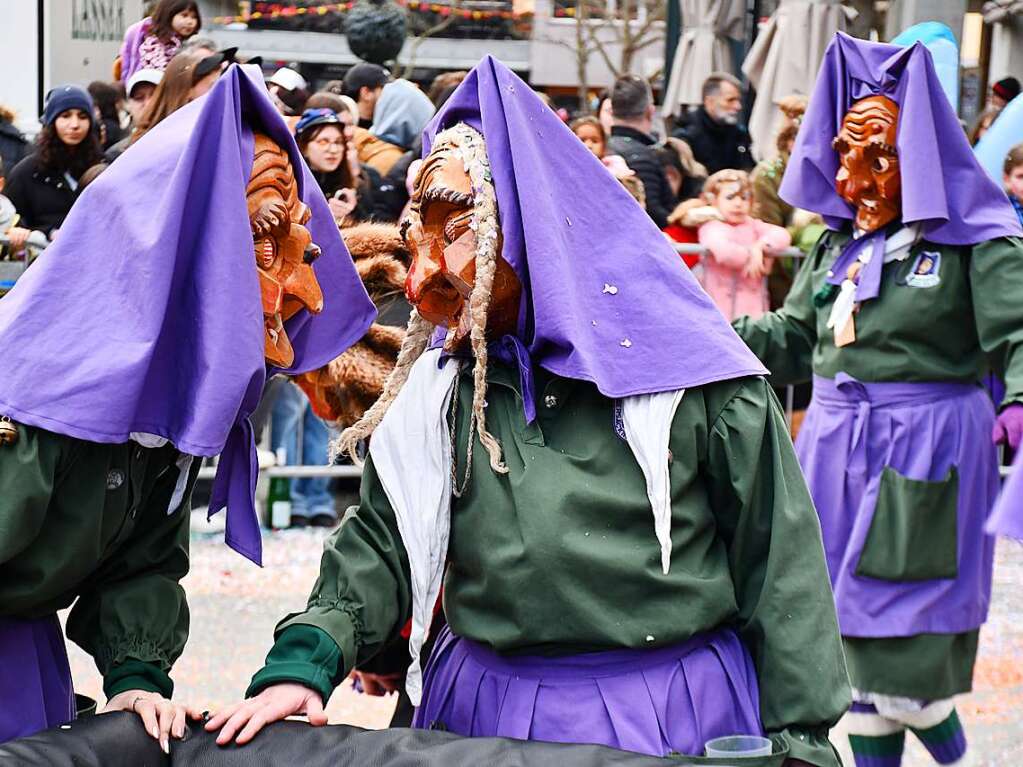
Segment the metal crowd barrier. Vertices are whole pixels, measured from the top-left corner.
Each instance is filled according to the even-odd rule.
[[[16,281],[20,278],[27,268],[43,251],[48,243],[44,235],[38,232],[32,232],[26,245],[23,257],[6,261],[0,261],[0,296],[12,289]],[[0,246],[6,246],[10,239],[4,234],[0,233]]]
[[[681,255],[696,255],[702,258],[708,256],[709,252],[707,248],[697,243],[672,243],[677,253]],[[792,428],[794,408],[794,386],[788,384],[785,388],[785,412],[786,422],[790,432]],[[807,255],[796,247],[790,247],[784,250],[770,254],[776,258],[786,258],[791,259],[797,263]]]
[[[672,243],[677,253],[684,255],[694,255],[705,256],[710,253],[705,247],[697,243],[677,243]],[[781,251],[772,253],[769,255],[779,258],[791,258],[795,260],[800,260],[806,256],[799,248],[790,247]]]
[[[352,465],[327,465],[323,466],[283,465],[260,469],[260,476],[271,479],[276,477],[299,478],[319,477],[357,479],[361,477],[362,471],[360,467]],[[201,468],[198,475],[199,480],[212,480],[216,472],[216,467],[212,465],[206,465]]]

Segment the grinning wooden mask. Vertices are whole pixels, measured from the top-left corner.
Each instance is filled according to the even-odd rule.
[[[836,176],[836,190],[841,197],[856,208],[855,226],[863,232],[873,232],[896,220],[901,214],[901,176],[896,143],[899,106],[885,96],[870,96],[854,103],[845,116],[838,136],[834,139],[833,146],[839,156],[840,164]]]
[[[455,329],[444,347],[450,351],[464,347],[469,337],[471,327],[468,306],[476,275],[477,236],[472,227],[474,201],[470,176],[451,142],[441,140],[425,159],[415,181],[409,213],[402,225],[402,236],[410,253],[411,264],[405,286],[406,297],[426,320],[436,325]],[[498,255],[486,326],[487,337],[496,338],[516,332],[522,286],[510,265]],[[502,250],[498,239],[497,254]]]
[[[303,308],[317,314],[323,309],[323,296],[311,264],[321,254],[304,225],[310,218],[310,209],[298,199],[298,187],[288,154],[266,135],[256,133],[255,138],[255,158],[246,195],[262,298],[265,332],[265,356],[268,363],[280,368],[289,368],[294,362],[294,350],[283,324]]]

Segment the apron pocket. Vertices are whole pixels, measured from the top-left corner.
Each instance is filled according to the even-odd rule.
[[[891,581],[918,581],[956,578],[958,574],[957,530],[958,475],[956,467],[952,467],[944,480],[935,482],[910,479],[886,466],[881,478],[875,511],[856,569],[856,575]]]

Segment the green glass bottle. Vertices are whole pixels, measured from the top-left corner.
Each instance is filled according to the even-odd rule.
[[[272,529],[287,529],[291,523],[290,478],[277,475],[270,480],[268,499],[268,504],[270,511],[270,525]],[[276,466],[283,466],[287,464],[286,449],[282,447],[277,449],[276,458]]]

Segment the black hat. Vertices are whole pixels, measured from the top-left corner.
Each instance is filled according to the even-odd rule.
[[[215,70],[219,70],[225,62],[230,64],[238,48],[229,48],[209,55],[199,60],[195,66],[192,77],[193,83],[197,82]]]
[[[1007,102],[1011,101],[1019,95],[1021,91],[1021,83],[1014,77],[1009,76],[997,81],[992,87],[992,91],[998,96]]]
[[[361,88],[366,87],[372,89],[384,86],[390,79],[389,71],[381,66],[369,63],[360,63],[353,66],[346,74],[343,81],[344,95],[357,99]]]

